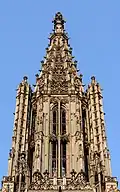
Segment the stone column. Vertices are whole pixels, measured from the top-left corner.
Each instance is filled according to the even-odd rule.
[[[70,140],[71,144],[71,170],[74,169],[75,169],[75,158],[76,160],[75,152],[76,154],[75,149],[75,138],[76,126],[75,111],[76,113],[75,109],[76,103],[75,104],[76,99],[75,96],[73,97],[71,97],[71,115],[70,113],[71,117],[70,118],[71,124],[70,129],[71,127],[70,133],[71,131],[71,142]]]
[[[79,113],[80,117],[80,131],[79,146],[79,162],[78,160],[79,164],[78,162],[79,171],[82,170],[84,171],[85,170],[84,163],[84,153],[83,138],[83,129],[82,114],[82,105],[81,100],[79,105],[80,111],[80,115]]]
[[[16,150],[15,155],[15,167],[17,167],[18,159],[19,148],[20,138],[20,134],[21,124],[21,120],[24,120],[22,119],[23,107],[23,100],[24,94],[23,96],[24,86],[22,85],[19,97],[20,97],[19,100],[19,114],[18,119],[19,117],[17,127],[17,132],[16,145],[15,152]]]
[[[70,167],[70,143],[69,141],[66,145],[66,176],[69,177],[70,175],[70,170],[71,172]],[[69,117],[69,104],[66,104],[66,134],[69,135],[70,133],[69,120],[70,122]]]
[[[46,97],[44,99],[44,109],[43,107],[44,113],[44,125],[45,123],[44,128],[44,148],[45,146],[44,151],[44,166],[45,170],[49,170],[49,114],[50,106],[49,99],[50,98]]]
[[[69,141],[67,148],[68,148],[68,152],[69,164],[69,176],[72,169],[72,157],[71,144],[72,137],[71,134],[71,107],[70,96],[69,98],[69,102],[68,107],[69,111],[68,112],[68,120],[69,118],[68,127]]]

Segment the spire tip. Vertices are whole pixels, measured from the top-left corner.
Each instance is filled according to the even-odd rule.
[[[64,31],[64,24],[66,21],[64,19],[62,14],[60,13],[62,12],[57,12],[55,15],[55,17],[53,21],[54,25],[54,29],[56,33],[60,33]]]
[[[23,79],[25,82],[29,79],[28,78],[27,76],[24,76]]]

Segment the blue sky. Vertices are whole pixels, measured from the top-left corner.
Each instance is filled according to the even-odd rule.
[[[8,0],[1,0],[0,3],[0,80],[1,84],[0,99],[0,157],[0,178],[7,173],[7,163],[9,150],[11,146],[11,142],[13,125],[13,113],[15,109],[15,104],[16,90],[17,86],[21,81],[24,75],[28,75],[30,84],[35,84],[35,75],[40,68],[40,62],[46,54],[45,49],[49,42],[48,38],[53,26],[51,21],[57,11],[61,11],[66,19],[66,29],[69,35],[71,47],[73,48],[73,54],[78,62],[79,63],[78,67],[83,74],[84,84],[88,84],[92,75],[95,75],[97,80],[103,89],[104,105],[104,110],[106,114],[105,118],[106,122],[106,128],[109,148],[111,153],[112,165],[112,170],[113,176],[117,176],[120,181],[120,79],[120,10],[120,0],[62,0],[58,1],[54,0],[34,0],[22,0],[18,1]]]

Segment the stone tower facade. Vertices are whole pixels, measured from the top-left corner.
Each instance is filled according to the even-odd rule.
[[[54,29],[49,38],[50,42],[48,47],[46,49],[46,55],[41,63],[41,67],[40,74],[36,74],[36,84],[34,90],[32,90],[28,82],[27,77],[24,77],[17,90],[15,115],[12,142],[12,147],[9,154],[8,167],[8,176],[3,177],[2,186],[2,191],[18,192],[31,191],[29,192],[40,191],[66,191],[104,192],[117,191],[117,179],[111,176],[110,154],[107,146],[102,98],[101,87],[94,77],[91,78],[91,82],[88,86],[87,90],[84,90],[84,86],[82,80],[82,74],[78,75],[77,64],[72,55],[72,49],[68,42],[69,39],[64,28],[65,21],[61,13],[57,12],[53,21],[54,25]]]

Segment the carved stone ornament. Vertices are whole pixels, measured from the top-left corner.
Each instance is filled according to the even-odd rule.
[[[112,185],[107,186],[106,192],[118,192],[118,190],[116,186],[111,184]]]
[[[68,98],[67,97],[63,97],[61,100],[62,103],[65,104],[69,102]]]
[[[14,177],[8,176],[4,176],[3,179],[2,184],[3,182],[2,187],[2,192],[13,192],[14,188]]]
[[[70,173],[75,176],[73,177],[72,175],[72,180],[69,182],[68,183],[66,187],[66,189],[71,190],[86,190],[84,189],[88,190],[92,190],[92,189],[89,183],[87,182],[86,182],[84,174],[85,173],[81,170],[82,171],[78,173],[76,177],[75,174],[76,176],[76,172],[74,170]]]
[[[49,175],[48,171],[45,171],[44,176],[42,176],[42,175],[39,171],[38,169],[34,174],[33,176],[33,180],[34,180],[29,187],[29,190],[46,190],[44,189],[48,190],[53,189],[53,184],[51,180],[49,179]]]
[[[62,135],[61,136],[61,140],[64,142],[68,143],[70,140],[70,134],[66,134],[66,133]]]
[[[49,140],[52,142],[57,142],[57,137],[53,132],[51,135],[50,133]]]
[[[48,97],[43,97],[43,102],[48,102]]]
[[[14,183],[7,182],[9,183],[3,183],[2,192],[13,192],[14,188]]]
[[[57,104],[59,99],[60,98],[55,97],[51,97],[50,102],[50,103]]]
[[[9,157],[12,158],[14,157],[15,150],[13,146],[11,150],[10,148]]]
[[[67,95],[68,89],[68,82],[66,80],[66,72],[64,70],[63,64],[62,64],[55,66],[54,71],[52,76],[51,89],[51,93],[58,94],[62,94],[60,93],[64,94],[66,93]]]
[[[117,181],[116,177],[114,177],[106,176],[105,179],[107,182],[117,182]]]
[[[76,101],[76,97],[71,97],[70,100],[71,102],[75,102]]]
[[[81,84],[80,79],[76,78],[74,82],[74,83],[76,89],[76,91],[80,91],[80,88]]]
[[[75,136],[75,141],[78,142],[76,141],[81,140],[81,135],[80,131],[76,131]]]
[[[43,116],[41,114],[40,119],[39,121],[41,125],[43,122]]]
[[[80,125],[81,121],[79,118],[79,116],[77,116],[77,118],[76,123]]]
[[[9,176],[4,176],[3,178],[3,182],[9,182],[13,181],[13,177]]]
[[[44,81],[43,76],[40,78],[38,78],[37,83],[39,87],[39,91],[42,91],[44,87]]]
[[[118,192],[119,190],[117,188],[118,185],[117,178],[115,177],[106,176],[105,178],[106,186],[106,192]]]

